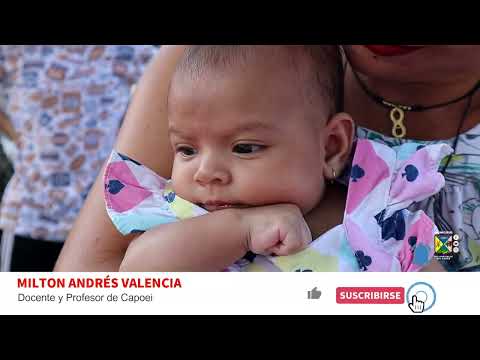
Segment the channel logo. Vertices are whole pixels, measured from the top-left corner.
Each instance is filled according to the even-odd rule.
[[[434,235],[434,255],[435,259],[447,261],[453,259],[454,255],[458,254],[460,250],[459,248],[460,242],[459,244],[460,239],[459,235],[452,232],[440,232]]]

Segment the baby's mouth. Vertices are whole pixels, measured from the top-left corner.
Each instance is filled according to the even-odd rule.
[[[247,205],[243,204],[238,204],[215,202],[210,202],[206,203],[202,203],[196,204],[199,206],[210,212],[233,208],[244,208],[248,207]]]

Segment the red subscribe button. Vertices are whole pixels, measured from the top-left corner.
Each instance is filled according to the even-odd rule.
[[[403,287],[340,287],[336,289],[336,302],[339,304],[403,304],[405,297],[405,291]]]

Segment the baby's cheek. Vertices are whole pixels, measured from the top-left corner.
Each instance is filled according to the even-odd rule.
[[[172,175],[171,184],[173,189],[176,194],[182,198],[188,200],[192,198],[193,185],[191,180],[191,176],[189,176],[184,171],[174,170]]]
[[[192,198],[191,193],[188,186],[185,186],[184,182],[180,181],[173,181],[172,179],[172,188],[176,195],[186,200],[191,201]]]
[[[323,197],[325,188],[324,181],[309,181],[307,178],[306,181],[298,184],[296,188],[294,203],[298,205],[304,214],[309,212],[317,206]]]
[[[322,184],[317,184],[313,181],[305,181],[305,179],[298,181],[292,179],[285,175],[269,182],[259,182],[257,177],[257,182],[247,187],[243,187],[242,192],[243,196],[238,196],[251,205],[268,205],[282,203],[288,203],[297,205],[301,209],[303,213],[307,213],[317,205],[323,189]]]

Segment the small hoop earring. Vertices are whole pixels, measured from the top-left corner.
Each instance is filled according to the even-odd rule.
[[[335,182],[336,176],[337,178],[336,172],[334,168],[332,168],[332,180],[331,178],[330,183],[332,186]]]

